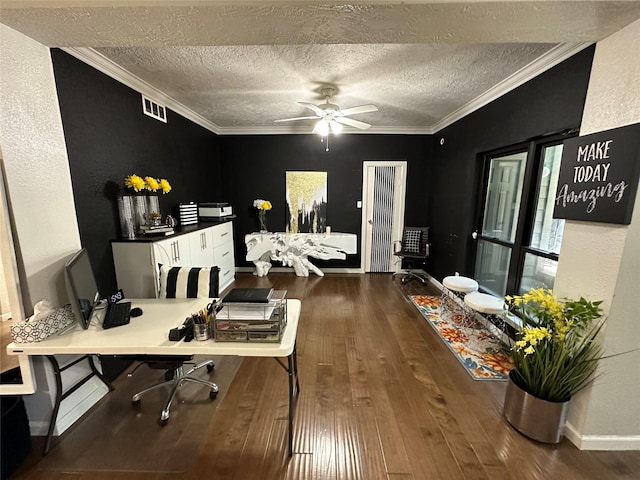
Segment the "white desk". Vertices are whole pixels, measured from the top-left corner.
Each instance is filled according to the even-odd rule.
[[[225,355],[255,357],[274,357],[289,375],[289,456],[292,454],[294,399],[300,391],[297,372],[296,337],[301,307],[300,299],[287,299],[287,323],[281,343],[264,343],[216,342],[212,339],[204,341],[174,342],[168,340],[169,330],[182,324],[187,317],[203,308],[211,300],[201,299],[126,299],[132,302],[132,307],[140,307],[143,311],[143,315],[131,319],[130,324],[106,330],[93,326],[85,331],[78,325],[75,329],[62,335],[54,335],[41,342],[25,344],[10,343],[7,347],[8,354],[24,357],[38,355],[47,356],[52,363],[58,384],[56,402],[52,415],[45,451],[48,450],[60,403],[70,392],[63,392],[60,377],[61,372],[66,366],[61,369],[53,356],[57,354],[86,354],[93,371],[109,388],[113,388],[94,366],[91,355]],[[287,366],[279,359],[287,357]]]
[[[262,277],[267,275],[271,267],[271,260],[279,261],[285,266],[292,266],[297,276],[309,276],[310,271],[319,276],[324,276],[323,272],[308,260],[308,256],[324,260],[334,259],[345,260],[347,254],[357,254],[357,238],[355,234],[334,232],[330,234],[297,233],[273,232],[271,233],[254,233],[245,235],[245,242],[247,249],[246,261],[252,261],[256,267],[256,276]]]

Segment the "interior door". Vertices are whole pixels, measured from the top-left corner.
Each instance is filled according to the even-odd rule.
[[[397,271],[399,264],[393,255],[393,243],[401,239],[404,220],[406,181],[406,161],[363,162],[363,182],[362,249],[362,263],[364,272],[393,272]]]

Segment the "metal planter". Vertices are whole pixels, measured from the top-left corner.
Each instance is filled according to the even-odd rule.
[[[514,428],[527,437],[545,443],[560,443],[567,415],[569,401],[563,402],[551,402],[537,398],[520,388],[512,379],[513,371],[509,375],[509,380],[506,391],[503,412],[506,419]]]

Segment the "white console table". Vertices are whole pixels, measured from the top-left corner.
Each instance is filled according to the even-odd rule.
[[[271,260],[279,261],[285,266],[293,267],[297,276],[309,276],[310,271],[319,276],[324,276],[323,272],[309,261],[308,256],[324,260],[335,259],[342,260],[346,259],[346,254],[357,254],[357,235],[348,233],[337,233],[333,232],[329,234],[295,233],[274,232],[272,233],[253,233],[245,235],[245,242],[247,249],[247,261],[253,262],[256,267],[256,276],[262,277],[267,275],[272,265]]]

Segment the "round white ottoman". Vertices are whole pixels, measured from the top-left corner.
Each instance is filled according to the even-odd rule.
[[[504,299],[499,298],[491,295],[475,291],[466,295],[464,299],[465,304],[474,310],[484,314],[499,315],[505,313],[504,306]]]
[[[443,284],[448,290],[465,294],[473,292],[477,292],[479,287],[478,282],[468,277],[461,276],[455,275],[457,276],[448,276],[443,279]]]
[[[443,286],[441,301],[441,315],[453,323],[459,326],[467,326],[474,323],[473,313],[466,308],[464,303],[459,303],[462,297],[472,292],[476,292],[479,289],[478,282],[471,278],[457,275],[445,277],[442,282]]]
[[[478,292],[473,292],[466,295],[464,299],[465,305],[474,310],[484,315],[486,320],[485,326],[496,336],[502,336],[506,331],[504,299],[487,294]]]

